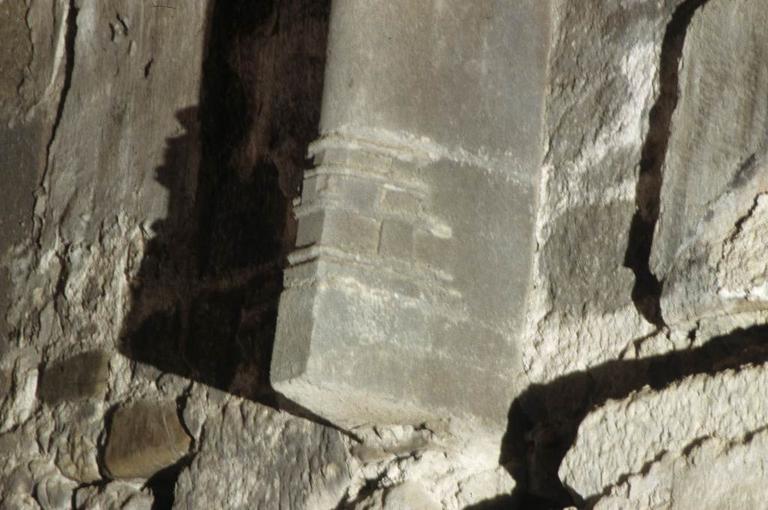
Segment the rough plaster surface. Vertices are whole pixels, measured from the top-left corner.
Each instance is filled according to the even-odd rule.
[[[273,311],[239,292],[245,279],[271,289],[272,274],[212,250],[208,259],[233,271],[210,270],[200,283],[138,294],[133,289],[156,274],[187,275],[181,248],[156,251],[165,228],[184,240],[194,196],[211,205],[203,210],[234,224],[256,211],[278,215],[296,194],[307,137],[271,127],[270,115],[282,116],[284,127],[320,119],[316,78],[283,63],[301,58],[322,70],[322,50],[315,37],[326,29],[321,20],[282,25],[302,12],[321,19],[326,11],[284,1],[282,16],[248,10],[240,13],[233,44],[269,48],[239,57],[256,63],[239,88],[266,92],[257,97],[242,94],[245,107],[261,113],[250,136],[238,141],[231,160],[212,158],[223,167],[270,169],[261,184],[279,189],[283,198],[254,209],[225,207],[248,195],[241,179],[201,179],[200,101],[211,2],[168,2],[3,0],[0,4],[0,172],[3,194],[0,216],[0,509],[116,508],[465,508],[483,501],[530,509],[525,492],[558,500],[549,507],[566,507],[584,500],[598,508],[758,508],[764,499],[766,330],[766,119],[768,25],[762,0],[591,0],[555,3],[550,62],[531,289],[520,348],[523,372],[509,387],[524,388],[522,434],[511,421],[504,444],[522,443],[528,454],[507,456],[504,468],[478,460],[500,454],[501,438],[489,444],[468,436],[458,449],[437,427],[366,427],[350,437],[328,426],[254,401],[264,376],[250,367],[208,377],[201,359],[221,360],[221,348],[179,350],[172,335],[158,325],[144,338],[176,358],[136,359],[120,345],[127,315],[171,309],[186,296],[204,296],[189,330],[213,329],[222,340],[233,328],[243,353],[256,350],[243,340]],[[679,90],[663,159],[660,210],[649,267],[665,283],[659,301],[666,328],[645,321],[633,303],[634,272],[625,266],[644,149],[664,133],[651,111],[670,91]],[[140,401],[176,408],[181,444],[163,471],[115,481],[103,460],[114,418]],[[286,246],[248,251],[259,243],[217,227],[210,229],[213,246],[240,245],[249,258],[263,252],[286,254]],[[270,95],[290,88],[277,85],[269,73],[286,73],[315,92],[273,102]],[[689,23],[677,28],[683,41],[678,62],[663,42],[680,7],[691,10]],[[296,226],[289,221],[254,229],[291,241]],[[553,496],[561,478],[579,497],[566,500]],[[671,64],[679,70],[676,88],[662,82]],[[289,49],[280,66],[271,65],[277,48]],[[177,370],[175,363],[186,356],[194,370]],[[240,98],[236,89],[214,90],[223,97]],[[408,197],[391,195],[398,207],[409,208]],[[307,103],[314,115],[294,115]],[[199,188],[218,190],[219,196],[200,194]],[[521,499],[504,499],[517,487]]]
[[[704,438],[717,438],[723,442],[739,443],[747,435],[764,428],[768,411],[761,396],[765,390],[765,372],[759,367],[749,367],[737,372],[727,371],[713,375],[704,374],[688,378],[660,392],[645,389],[621,401],[613,401],[590,414],[582,424],[578,440],[566,457],[561,469],[561,476],[568,485],[586,498],[601,494],[623,478],[647,471],[660,454],[681,455]],[[592,464],[600,469],[584,469]]]

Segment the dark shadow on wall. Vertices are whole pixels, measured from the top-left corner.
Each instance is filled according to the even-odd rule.
[[[640,360],[614,360],[584,371],[564,375],[547,384],[530,386],[512,405],[508,417],[508,428],[503,440],[501,461],[518,483],[514,494],[471,507],[475,509],[506,508],[537,509],[561,509],[569,506],[588,507],[590,503],[561,483],[558,472],[562,460],[574,443],[579,426],[590,411],[602,405],[609,399],[621,399],[646,386],[658,390],[692,375],[706,373],[714,374],[726,369],[737,369],[747,363],[763,363],[768,361],[768,326],[760,326],[713,339],[702,347]],[[680,65],[688,29],[695,14],[709,0],[683,0],[675,10],[667,26],[661,47],[659,67],[660,93],[649,114],[649,128],[642,150],[636,194],[637,209],[631,223],[624,263],[635,275],[632,299],[639,314],[661,331],[665,326],[660,303],[664,283],[651,271],[650,260],[660,208],[664,164],[671,135],[672,119],[680,94]]]
[[[660,92],[649,114],[649,127],[642,149],[636,193],[636,211],[632,218],[627,249],[625,255],[624,266],[632,270],[636,279],[631,296],[639,313],[649,322],[660,328],[665,326],[660,303],[664,283],[651,271],[650,262],[656,226],[659,218],[663,180],[663,169],[671,136],[672,118],[678,104],[680,93],[680,65],[688,28],[695,14],[708,0],[685,0],[677,8],[667,26],[661,47],[659,67],[659,78]]]
[[[588,414],[611,399],[623,399],[647,386],[658,391],[691,376],[702,374],[714,375],[727,370],[737,370],[749,364],[758,365],[768,362],[768,325],[760,325],[711,339],[701,347],[641,359],[609,361],[585,371],[573,372],[546,384],[531,386],[512,403],[508,418],[508,427],[502,443],[501,462],[515,479],[517,484],[514,494],[468,508],[474,510],[500,508],[541,509],[560,509],[570,506],[589,508],[594,502],[584,500],[582,496],[564,486],[558,476],[560,464],[575,441],[579,426]]]
[[[154,235],[146,247],[137,276],[131,283],[131,308],[123,326],[119,349],[131,359],[269,405],[276,405],[276,396],[269,385],[269,368],[285,258],[294,241],[295,225],[291,213],[292,200],[298,195],[303,171],[309,166],[305,148],[318,134],[330,0],[224,0],[216,2],[209,21],[207,51],[202,71],[202,92],[199,106],[176,113],[184,133],[168,140],[163,165],[156,170],[156,179],[170,192],[167,217],[151,225]]]

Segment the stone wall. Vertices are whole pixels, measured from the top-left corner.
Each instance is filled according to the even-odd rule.
[[[318,169],[306,158],[309,145],[344,107],[387,109],[384,98],[322,106],[332,2],[313,0],[230,1],[0,0],[0,389],[0,508],[291,508],[329,509],[474,508],[743,508],[765,500],[766,389],[768,191],[768,13],[762,0],[556,0],[551,6],[541,140],[530,152],[543,155],[538,167],[527,265],[498,247],[483,276],[506,263],[530,266],[524,309],[498,315],[499,300],[486,305],[479,293],[467,305],[472,313],[493,310],[517,346],[510,357],[503,341],[471,332],[443,355],[485,360],[480,371],[458,362],[451,374],[456,397],[471,381],[505,412],[505,431],[479,437],[410,416],[399,424],[371,422],[343,431],[325,421],[323,404],[307,410],[273,391],[269,377],[280,292],[302,275],[282,273],[304,247],[333,232],[312,230],[312,201],[353,200],[382,219],[370,248],[393,264],[418,257],[421,230],[445,241],[444,215],[453,227],[465,225],[450,212],[473,211],[477,223],[465,222],[468,233],[504,226],[513,207],[486,174],[453,172],[437,199],[409,180],[397,186],[324,171],[351,163],[376,171],[369,152],[327,135],[316,147]],[[469,57],[473,39],[460,29],[496,1],[431,0],[388,17],[387,27],[399,28],[402,58],[441,73],[426,51],[435,40],[457,44],[441,57],[473,78],[483,67]],[[450,116],[433,131],[459,146],[493,138],[502,155],[516,129],[488,132],[479,140],[452,125]],[[381,319],[394,338],[424,335],[404,312]],[[440,105],[439,97],[407,72],[395,80]],[[434,40],[418,34],[438,28],[412,21],[424,15],[453,29]],[[439,381],[412,379],[426,405]],[[439,277],[444,249],[437,247],[428,263]],[[398,119],[419,133],[422,112]],[[334,238],[366,250],[366,237]],[[419,364],[394,356],[388,370]],[[408,416],[406,395],[393,404],[400,416]],[[329,307],[317,320],[332,321],[339,311]],[[415,164],[397,161],[389,165],[411,173]],[[516,54],[505,46],[495,67]],[[375,387],[382,376],[372,371],[364,382]],[[462,87],[449,100],[461,107]],[[510,89],[497,100],[519,100]],[[458,404],[456,415],[478,403]],[[352,9],[340,0],[333,9]]]

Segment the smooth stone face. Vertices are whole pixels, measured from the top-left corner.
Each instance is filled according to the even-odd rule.
[[[175,402],[165,402],[141,401],[117,410],[112,419],[104,457],[105,467],[113,477],[126,479],[139,478],[148,478],[165,467],[171,466],[188,453],[192,441],[178,418]]]
[[[494,157],[508,155],[524,164],[539,162],[543,88],[547,63],[550,5],[548,0],[526,0],[511,2],[500,0],[447,0],[414,2],[410,0],[336,0],[330,29],[329,50],[322,117],[322,131],[366,129],[406,132],[416,137],[426,137],[445,147],[459,148],[471,153],[484,152]]]
[[[530,279],[536,194],[542,148],[540,136],[549,27],[548,2],[376,2],[336,2],[331,31],[321,139],[311,147],[317,167],[306,174],[301,201],[295,212],[298,219],[297,248],[291,255],[281,302],[271,376],[274,388],[305,407],[342,427],[446,420],[481,429],[504,429],[509,404],[518,390],[514,378],[521,373],[517,346]]]
[[[50,365],[43,370],[38,391],[39,398],[45,402],[52,405],[65,401],[76,401],[99,396],[105,392],[109,373],[109,354],[102,351],[89,351]]]

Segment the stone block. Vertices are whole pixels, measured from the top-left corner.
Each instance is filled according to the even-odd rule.
[[[378,248],[380,224],[376,219],[360,215],[352,211],[329,208],[321,211],[313,211],[308,214],[300,216],[296,243],[297,247],[316,245],[334,248],[356,254],[374,254]]]
[[[387,213],[392,213],[400,215],[413,216],[418,216],[421,211],[421,202],[418,196],[405,190],[397,189],[385,188],[381,200],[381,209]]]
[[[406,133],[413,139],[427,137],[443,147],[462,148],[471,153],[485,152],[495,156],[510,154],[522,162],[539,162],[541,149],[539,141],[549,39],[550,2],[546,0],[523,0],[512,3],[499,0],[416,2],[409,0],[340,0],[335,2],[332,14],[321,127],[323,132],[348,129],[352,131],[386,131]]]
[[[403,221],[393,220],[386,220],[382,225],[381,235],[379,247],[379,254],[386,257],[393,257],[408,260],[412,259],[414,240],[414,229],[413,225]]]
[[[413,234],[413,257],[414,261],[425,266],[430,267],[448,274],[453,274],[455,250],[451,249],[452,239],[441,238],[423,229],[416,229]]]
[[[139,478],[148,478],[162,469],[172,465],[188,453],[191,440],[178,416],[175,402],[140,401],[120,408],[113,414],[104,456],[104,463],[107,470],[114,478],[130,479]]]
[[[296,247],[299,248],[311,245],[319,242],[323,232],[323,227],[325,216],[325,211],[314,211],[299,218],[296,242]]]
[[[317,200],[319,195],[320,194],[327,189],[328,183],[328,176],[315,173],[314,174],[305,176],[303,181],[301,198],[302,202],[312,202]]]
[[[327,195],[341,202],[345,208],[370,214],[378,202],[381,191],[377,181],[368,178],[364,175],[357,176],[349,175],[327,175],[328,184],[327,187]]]
[[[105,392],[109,375],[109,354],[102,351],[89,351],[52,364],[43,369],[38,389],[38,396],[42,401],[52,405],[65,401],[76,401],[100,396]]]
[[[390,172],[393,164],[393,160],[392,156],[386,153],[372,153],[349,151],[343,143],[337,144],[329,144],[323,143],[324,147],[322,151],[317,151],[314,146],[310,146],[310,151],[313,153],[315,165],[335,169],[339,169],[355,171],[363,170],[372,174],[384,175]]]
[[[344,210],[328,210],[325,214],[325,219],[320,243],[325,246],[330,246],[353,253],[366,254],[373,254],[377,251],[380,228],[379,220]]]
[[[320,139],[311,147],[318,169],[307,174],[307,189],[316,189],[316,174],[334,173],[322,195],[307,191],[299,210],[299,250],[291,255],[280,305],[271,372],[273,386],[289,398],[343,428],[374,424],[449,422],[457,427],[501,431],[506,426],[508,406],[521,387],[522,370],[517,346],[530,279],[536,194],[543,144],[540,138],[549,40],[549,2],[526,0],[512,4],[495,0],[434,2],[342,0],[334,3]]]

